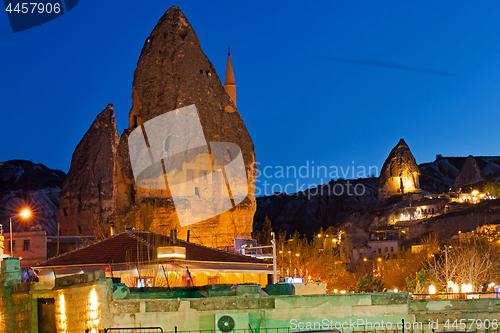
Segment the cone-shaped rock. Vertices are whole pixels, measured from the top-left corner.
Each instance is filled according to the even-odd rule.
[[[107,219],[115,211],[116,191],[115,179],[116,171],[116,155],[119,142],[119,136],[112,104],[110,104],[97,117],[76,148],[72,157],[70,169],[64,182],[59,199],[60,204],[57,214],[60,225],[60,229],[63,235],[98,234],[106,230]]]
[[[125,130],[120,141],[118,161],[120,171],[117,177],[118,193],[117,204],[119,212],[127,214],[145,214],[149,216],[149,229],[162,233],[167,233],[169,229],[177,228],[179,237],[186,237],[187,230],[190,229],[190,241],[210,246],[219,246],[232,245],[235,237],[250,237],[255,209],[254,185],[256,173],[254,148],[252,140],[240,115],[224,88],[214,67],[202,50],[197,36],[191,25],[178,7],[171,7],[163,16],[145,41],[134,75],[132,94],[132,107],[129,114],[129,128]],[[241,150],[248,179],[248,195],[245,200],[229,211],[210,219],[181,228],[175,210],[170,189],[146,189],[135,184],[129,155],[128,138],[132,131],[150,120],[165,113],[195,104],[206,142],[227,142],[236,144]],[[195,162],[196,156],[189,156],[188,164]]]
[[[393,195],[400,195],[411,192],[419,191],[419,177],[420,173],[414,157],[405,141],[402,138],[392,150],[384,164],[377,182],[378,197],[379,201],[383,201]]]
[[[454,187],[458,188],[460,187],[472,185],[484,180],[481,176],[479,167],[475,158],[470,154],[465,161],[454,183]]]

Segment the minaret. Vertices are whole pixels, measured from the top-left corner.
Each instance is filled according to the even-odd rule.
[[[236,86],[233,71],[230,53],[230,46],[228,46],[228,55],[226,71],[225,84],[225,89],[227,93],[230,97],[236,107]]]

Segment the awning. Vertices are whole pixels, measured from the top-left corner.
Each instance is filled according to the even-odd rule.
[[[188,267],[190,272],[197,272],[220,273],[234,273],[257,274],[272,274],[273,270],[264,266],[260,265],[238,265],[234,264],[198,263],[190,263],[182,262],[178,265],[183,265]]]
[[[178,262],[172,263],[157,264],[159,267],[163,266],[166,272],[180,272],[185,271],[187,267],[191,273],[223,273],[258,274],[272,274],[273,270],[262,265],[255,265],[247,264],[243,265],[231,264],[205,263],[176,261]],[[78,267],[74,266],[70,267],[45,267],[36,268],[39,272],[39,276],[54,278],[54,271],[56,277],[61,277],[69,275],[93,272],[100,270],[110,271],[108,265],[97,265],[93,266],[86,266]],[[156,265],[154,264],[131,264],[129,265],[111,265],[112,272],[117,273],[121,271],[131,271],[137,274],[136,268],[138,267],[140,272],[151,271],[156,270],[151,267]]]

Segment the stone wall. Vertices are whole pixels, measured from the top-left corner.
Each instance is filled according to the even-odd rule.
[[[56,279],[55,286],[53,290],[56,305],[55,308],[56,326],[58,331],[63,331],[68,333],[75,332],[84,332],[88,329],[92,332],[97,332],[96,329],[110,327],[109,317],[109,305],[112,300],[112,279],[105,279],[105,271],[96,271],[98,272],[74,275]]]
[[[13,285],[11,297],[12,299],[13,327],[13,332],[38,332],[38,298],[52,298],[52,288],[54,287],[54,283],[47,283],[27,282]]]
[[[286,296],[261,296],[257,285],[238,285],[235,292],[228,289],[200,288],[195,292],[186,290],[168,291],[166,287],[141,290],[129,287],[105,277],[104,271],[74,275],[56,279],[55,285],[34,282],[21,284],[14,276],[19,262],[13,259],[3,261],[0,279],[3,283],[0,297],[2,332],[38,332],[37,298],[55,299],[55,320],[58,332],[83,332],[87,329],[97,332],[97,328],[161,326],[164,331],[213,330],[216,319],[224,314],[231,315],[236,321],[236,328],[249,329],[248,325],[256,332],[262,332],[266,328],[280,328],[291,332],[310,329],[340,328],[341,332],[364,331],[374,331],[376,327],[363,326],[368,322],[373,324],[390,323],[393,329],[403,321],[408,324],[418,322],[424,325],[418,332],[445,331],[443,325],[447,320],[464,319],[500,320],[500,298],[462,300],[458,299],[408,300],[408,293],[375,293]],[[439,325],[433,328],[427,324],[439,320]],[[406,331],[413,332],[407,326]],[[220,295],[215,297],[205,296]]]
[[[458,320],[465,319],[468,328],[472,320],[480,320],[483,322],[487,320],[491,321],[495,319],[500,322],[500,298],[486,298],[469,300],[464,299],[436,300],[413,300],[409,302],[408,312],[409,316],[409,320],[416,322],[427,322],[431,321],[438,324],[434,328],[439,331],[450,330],[444,327],[448,319],[452,322]],[[426,328],[429,328],[428,323]]]
[[[5,258],[0,265],[0,332],[14,332],[14,318],[12,310],[13,306],[13,299],[11,296],[12,290],[12,286],[21,282],[21,273],[19,260],[15,258]]]

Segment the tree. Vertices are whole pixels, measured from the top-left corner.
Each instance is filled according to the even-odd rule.
[[[385,288],[384,284],[380,279],[374,278],[373,274],[367,274],[364,276],[360,277],[357,285],[354,291],[359,293],[360,292],[382,292],[386,289]]]
[[[500,198],[500,182],[498,181],[491,181],[487,183],[486,183],[483,188],[483,192],[489,193],[497,198]]]
[[[487,289],[487,284],[500,279],[500,254],[498,242],[496,238],[486,234],[475,234],[472,236],[455,242],[450,245],[446,244],[438,254],[433,259],[429,261],[429,271],[436,275],[439,284],[443,290],[448,290],[448,281],[460,286],[464,284],[471,284],[474,291],[483,291]]]
[[[257,238],[259,244],[262,245],[271,245],[272,235],[271,236],[272,228],[272,223],[270,219],[266,216],[264,220],[264,223],[262,229],[258,231]],[[269,248],[265,248],[264,250],[263,248],[263,252],[267,253],[271,253],[271,251]]]
[[[395,255],[391,255],[388,259],[380,262],[380,267],[381,279],[388,288],[396,288],[399,290],[404,290],[408,287],[407,280],[407,276],[414,275],[423,268],[427,268],[429,258],[439,250],[437,235],[433,234],[421,238],[419,252],[412,251],[411,248],[401,248]]]
[[[346,266],[332,247],[332,241],[328,242],[324,242],[323,237],[310,240],[301,237],[297,231],[292,238],[288,238],[285,233],[279,233],[277,240],[277,263],[279,275],[283,277],[288,276],[296,276],[303,277],[307,280],[319,281],[323,281],[327,283],[327,292],[332,293],[335,289],[346,290],[357,282],[353,279],[353,274],[347,271]]]
[[[409,275],[406,279],[407,290],[412,293],[418,294],[427,293],[429,289],[430,285],[437,285],[437,278],[435,274],[426,269],[422,268],[418,273]]]

